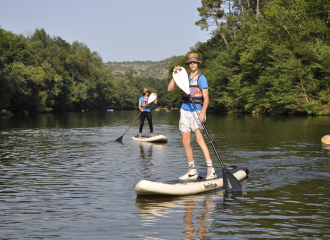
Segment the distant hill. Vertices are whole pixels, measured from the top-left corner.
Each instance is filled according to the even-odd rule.
[[[167,65],[177,56],[173,56],[173,57],[165,59],[165,60],[158,61],[152,62],[154,61],[138,61],[128,62],[130,61],[119,62],[113,61],[115,62],[107,62],[106,65],[114,67],[113,68],[113,73],[125,73],[125,71],[129,68],[133,68],[134,70],[133,77],[139,76],[143,76],[150,77],[157,79],[162,79],[167,78],[168,70],[166,70]]]

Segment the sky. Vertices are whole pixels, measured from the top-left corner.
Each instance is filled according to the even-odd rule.
[[[85,44],[93,51],[98,52],[104,62],[113,61],[159,61],[174,56],[186,55],[197,42],[205,42],[211,38],[210,31],[201,30],[194,22],[201,20],[197,8],[201,6],[201,0],[88,0],[0,0],[0,27],[16,34],[23,34],[32,33],[37,29],[44,28],[47,34],[51,36],[60,37],[70,43],[77,41]]]

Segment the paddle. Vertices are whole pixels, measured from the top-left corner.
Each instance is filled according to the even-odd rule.
[[[223,170],[223,182],[225,187],[225,191],[230,192],[240,192],[242,191],[242,187],[238,179],[231,173],[225,168],[218,153],[208,132],[206,127],[205,126],[204,122],[201,122],[202,125],[210,142]],[[179,71],[175,74],[174,72],[173,74],[173,78],[176,84],[188,95],[190,103],[191,102],[192,103],[195,110],[198,116],[199,116],[199,112],[196,106],[191,97],[190,93],[189,80],[188,75],[184,68],[180,67],[181,71]]]
[[[122,136],[116,139],[115,141],[120,142],[122,142],[122,139],[123,137],[126,133],[136,120],[141,114],[142,113],[141,110],[138,116],[137,116],[129,127]],[[148,104],[149,104],[157,99],[157,95],[156,95],[153,93],[152,93],[149,98],[148,100]]]
[[[152,103],[153,102],[157,99],[157,95],[155,93],[151,93],[148,100],[148,104]]]
[[[122,139],[125,134],[133,124],[136,120],[141,114],[142,113],[140,110],[140,112],[137,117],[136,117],[132,123],[122,136],[116,139],[115,141],[120,142],[122,142]]]

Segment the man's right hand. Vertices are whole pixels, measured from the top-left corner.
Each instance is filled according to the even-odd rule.
[[[174,67],[173,71],[175,74],[179,71],[181,71],[180,66],[175,66],[175,69]]]

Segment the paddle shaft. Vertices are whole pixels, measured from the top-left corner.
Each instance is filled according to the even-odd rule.
[[[121,137],[123,137],[126,133],[136,120],[141,114],[142,113],[141,110],[138,116],[137,116],[129,127]],[[119,138],[118,137],[118,139],[119,139]]]
[[[222,168],[225,169],[225,168],[217,151],[213,143],[213,141],[207,130],[207,129],[203,121],[201,123],[210,142],[217,157],[220,163]],[[189,93],[189,101],[192,103],[195,110],[198,116],[199,116],[199,112],[197,108],[190,95]]]

